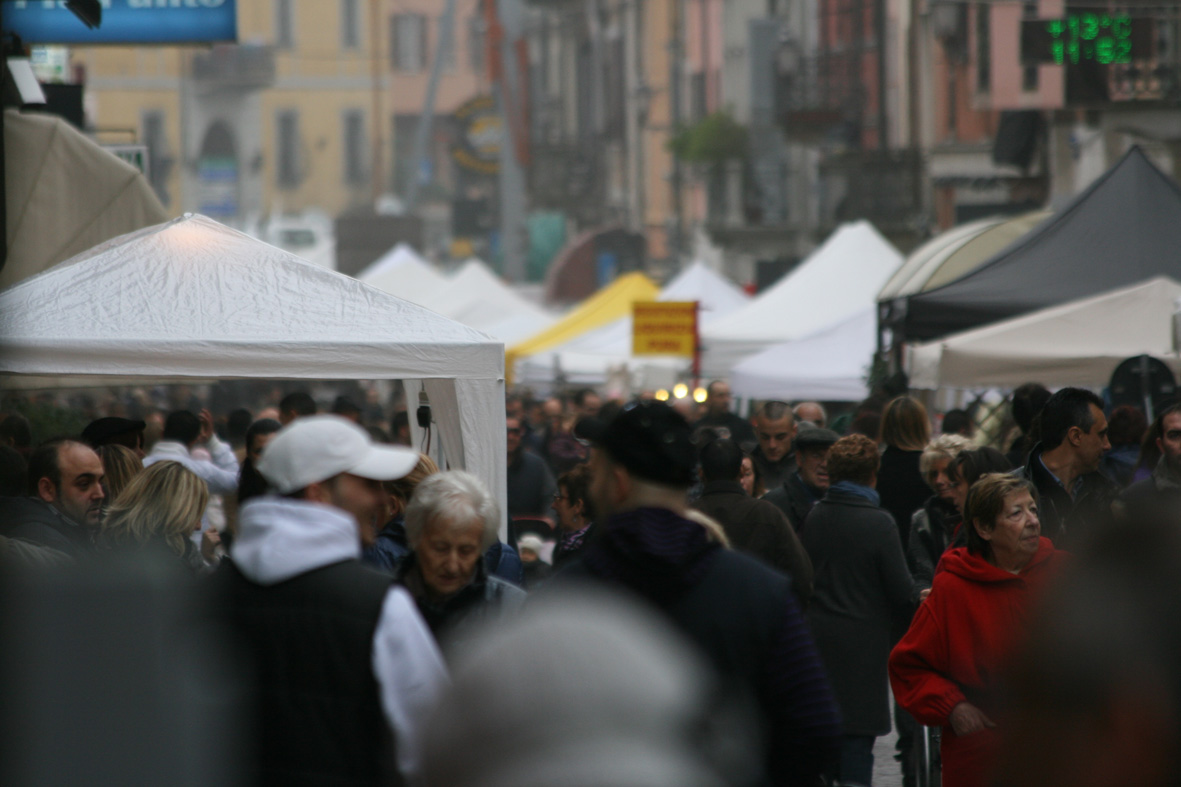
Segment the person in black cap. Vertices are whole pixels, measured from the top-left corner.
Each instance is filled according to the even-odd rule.
[[[144,431],[146,427],[145,421],[111,416],[100,418],[90,423],[82,432],[82,438],[87,444],[96,449],[104,445],[113,444],[123,445],[134,451],[141,460],[145,457],[144,444]]]
[[[588,545],[581,558],[551,579],[548,589],[597,582],[624,588],[664,613],[710,660],[727,682],[746,691],[759,709],[764,726],[764,761],[769,784],[811,784],[839,753],[840,733],[839,713],[808,627],[794,598],[790,578],[751,557],[722,547],[698,524],[688,519],[687,491],[694,481],[695,457],[688,422],[662,402],[632,402],[609,422],[583,418],[575,434],[592,442],[590,494],[603,528],[598,537]]]
[[[840,438],[835,432],[826,428],[809,427],[800,429],[795,440],[797,468],[782,484],[769,490],[763,499],[777,506],[785,513],[798,533],[801,529],[814,504],[824,496],[829,486],[826,464],[828,449]]]

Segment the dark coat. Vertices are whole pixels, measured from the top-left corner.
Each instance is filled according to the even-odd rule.
[[[1121,492],[1119,486],[1098,471],[1083,475],[1077,496],[1073,497],[1046,468],[1041,460],[1043,449],[1039,443],[1031,452],[1025,467],[1018,471],[1033,483],[1038,493],[1038,510],[1042,535],[1052,540],[1057,549],[1067,549],[1111,516],[1112,505]]]
[[[556,490],[556,482],[545,461],[540,457],[521,448],[516,458],[507,465],[507,506],[509,516],[546,516],[551,508],[553,496]]]
[[[815,490],[807,485],[798,472],[792,472],[783,484],[768,491],[762,498],[780,508],[787,516],[797,534],[801,530],[812,508],[823,496],[823,490]]]
[[[589,544],[581,559],[552,577],[541,593],[594,580],[629,591],[664,613],[736,691],[744,691],[755,700],[762,714],[767,740],[765,747],[768,781],[775,785],[814,785],[819,774],[831,767],[839,750],[839,718],[825,674],[806,624],[785,577],[755,559],[710,541],[703,527],[666,509],[644,508],[619,513],[608,520],[598,538]]]
[[[56,550],[74,557],[94,553],[95,547],[92,530],[75,523],[41,499],[32,497],[0,498],[0,535]]]
[[[694,503],[694,507],[720,523],[734,548],[754,556],[792,577],[792,589],[801,605],[805,607],[812,591],[813,571],[810,560],[786,516],[772,504],[760,499],[751,498],[736,481],[706,482],[700,498]]]
[[[889,514],[866,499],[831,488],[824,499],[812,509],[802,534],[802,541],[811,558],[815,571],[813,597],[807,614],[841,709],[847,735],[884,735],[891,730],[887,683],[887,660],[894,642],[893,631],[906,625],[914,611],[918,590],[909,574],[896,528]]]
[[[752,463],[756,466],[760,474],[764,489],[772,489],[781,485],[798,469],[797,461],[794,451],[790,451],[775,463],[765,457],[760,447],[754,450],[751,454]]]
[[[947,549],[951,547],[956,528],[962,519],[955,506],[936,495],[932,495],[913,515],[907,547],[907,563],[914,579],[923,589],[931,587],[939,560]]]
[[[427,598],[420,574],[416,569],[416,553],[410,552],[395,568],[392,581],[405,587],[414,599],[420,613],[446,656],[451,657],[477,623],[505,618],[516,613],[524,602],[526,594],[523,589],[498,577],[487,575],[483,559],[476,562],[476,574],[470,583],[445,601],[435,602]]]
[[[923,480],[920,470],[921,451],[905,451],[888,445],[882,455],[876,488],[881,498],[881,507],[891,514],[899,530],[901,544],[907,544],[911,519],[914,513],[931,494],[931,488]]]

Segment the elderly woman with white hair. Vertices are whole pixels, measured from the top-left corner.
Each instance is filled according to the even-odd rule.
[[[961,520],[960,514],[954,502],[956,486],[951,464],[960,453],[973,447],[971,441],[962,435],[944,433],[929,442],[920,456],[919,467],[923,478],[934,493],[913,513],[906,546],[908,566],[916,582],[924,589],[931,587],[938,562],[943,553],[951,544],[953,535]]]
[[[411,593],[423,617],[444,650],[453,649],[456,630],[478,620],[489,619],[515,612],[524,600],[525,591],[507,581],[487,574],[482,557],[489,547],[497,542],[500,519],[499,508],[489,491],[477,477],[462,471],[448,471],[429,476],[418,485],[405,513],[406,536],[411,552],[396,567],[393,578]]]

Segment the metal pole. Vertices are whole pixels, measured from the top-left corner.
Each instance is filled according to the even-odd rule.
[[[523,27],[520,0],[499,0],[497,4],[498,18],[504,34],[494,45],[498,46],[502,67],[502,80],[494,83],[494,91],[500,108],[503,132],[500,153],[499,191],[501,216],[501,243],[504,277],[512,283],[525,280],[525,251],[523,242],[525,229],[525,194],[524,177],[517,151],[525,149],[526,120],[520,113],[523,106],[523,82],[528,76],[519,73],[515,44],[522,34]]]
[[[409,214],[416,207],[421,181],[420,167],[426,159],[426,151],[432,127],[437,92],[443,66],[452,45],[456,0],[447,0],[444,12],[439,22],[440,26],[435,56],[428,84],[427,91],[416,132],[412,156],[408,165],[411,169],[409,176],[409,186],[406,201],[406,209]]]

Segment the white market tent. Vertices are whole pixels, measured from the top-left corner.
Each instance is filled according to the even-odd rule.
[[[422,304],[452,319],[489,334],[510,346],[543,330],[558,318],[528,300],[504,282],[481,260],[471,257],[446,281],[444,288]]]
[[[797,267],[743,308],[708,325],[703,332],[703,374],[709,377],[726,377],[738,362],[772,345],[800,338],[855,316],[876,302],[877,294],[903,261],[899,252],[866,220],[843,225]]]
[[[453,468],[465,468],[485,480],[505,511],[504,347],[486,335],[336,272],[326,270],[199,215],[187,216],[121,236],[0,292],[0,373],[5,387],[39,387],[68,375],[74,384],[106,384],[148,380],[165,382],[235,378],[315,379],[403,379],[412,404],[425,389],[436,422],[431,451]]]
[[[423,305],[446,289],[447,279],[433,268],[431,264],[420,256],[408,244],[400,243],[356,275],[357,280],[408,301]]]
[[[1033,379],[1053,387],[1071,385],[1099,387],[1107,384],[1117,364],[1130,357],[1147,354],[1162,360],[1176,372],[1181,368],[1181,361],[1174,346],[1174,317],[1181,294],[1181,284],[1168,277],[1157,277],[1137,284],[1056,306],[911,347],[908,362],[911,387],[929,389],[944,387],[1015,387]]]
[[[655,387],[657,381],[645,379],[658,375],[668,379],[670,374],[689,365],[689,359],[674,357],[637,357],[632,355],[632,319],[629,315],[576,337],[557,348],[518,360],[517,371],[519,381],[540,384],[552,381],[558,368],[569,383],[600,384],[606,380],[611,368],[626,364],[640,387]],[[698,301],[700,324],[706,325],[746,305],[751,299],[742,289],[701,262],[696,260],[676,276],[661,290],[657,300],[666,302],[685,301]],[[663,379],[658,382],[663,385],[668,381]]]
[[[877,320],[875,309],[869,308],[849,319],[804,338],[773,346],[742,361],[732,369],[730,379],[733,395],[746,399],[811,400],[842,402],[862,400],[870,394],[865,383],[876,347]]]

